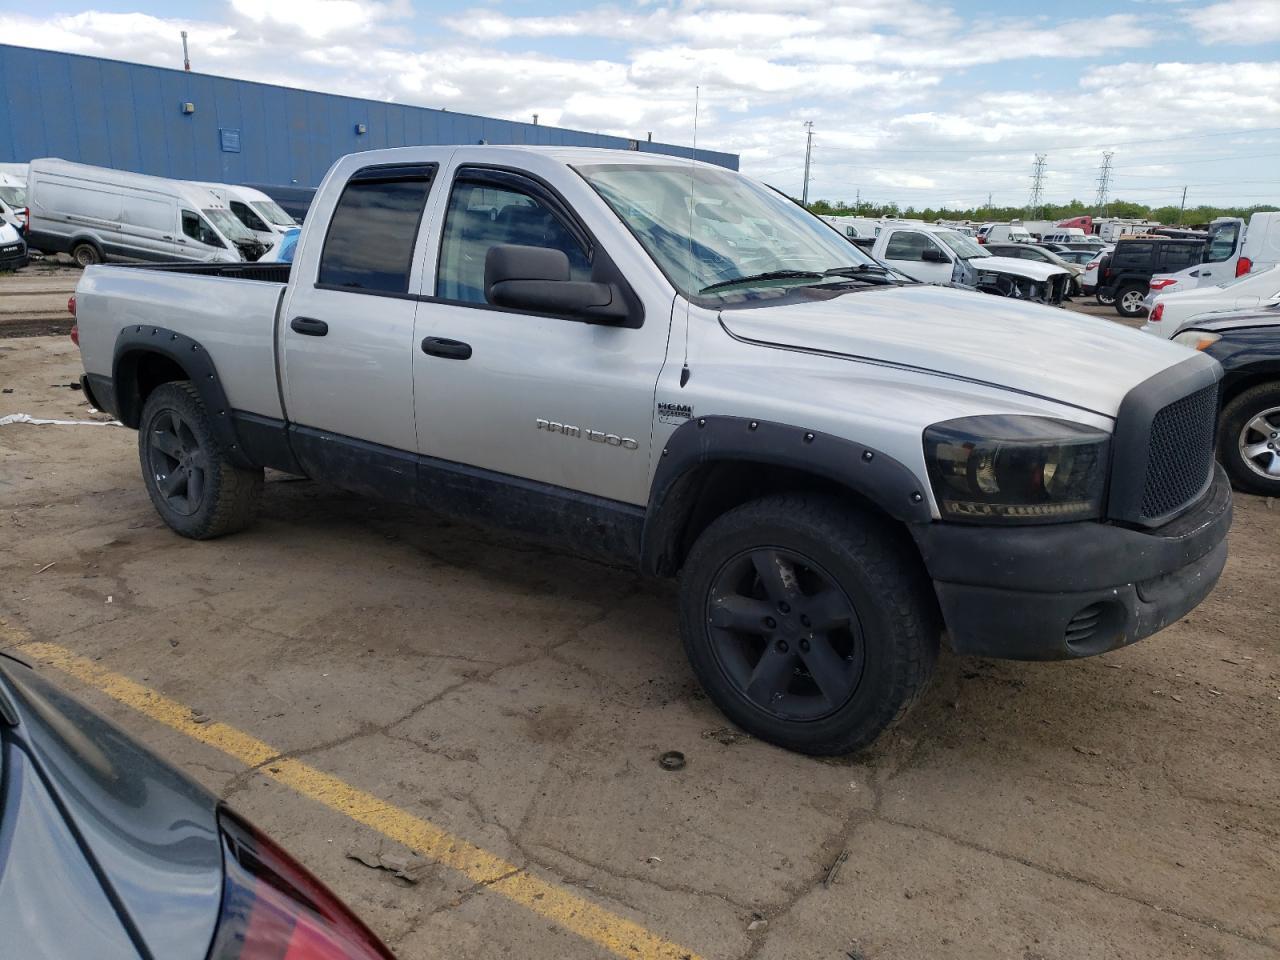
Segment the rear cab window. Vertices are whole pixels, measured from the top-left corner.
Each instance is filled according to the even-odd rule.
[[[403,295],[408,293],[413,255],[426,202],[436,171],[435,164],[365,168],[356,172],[345,185],[331,217],[317,273],[317,286],[356,292]]]

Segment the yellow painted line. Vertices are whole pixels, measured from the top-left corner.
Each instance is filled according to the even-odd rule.
[[[549,881],[540,878],[495,855],[435,825],[297,759],[276,759],[282,751],[223,722],[195,723],[191,709],[146,686],[52,643],[22,641],[15,652],[53,667],[146,716],[222,752],[249,767],[273,761],[259,772],[455,871],[589,941],[627,960],[702,960],[696,954]],[[14,642],[20,636],[12,626],[0,625],[0,641]]]

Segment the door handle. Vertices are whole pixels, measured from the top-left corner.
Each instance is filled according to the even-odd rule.
[[[469,344],[459,341],[445,338],[433,337],[427,337],[422,342],[421,347],[424,353],[443,358],[466,360],[472,356],[472,349]]]
[[[291,329],[300,334],[311,336],[327,336],[328,328],[327,322],[306,317],[299,316],[292,319],[290,325]]]
[[[174,239],[173,236],[169,235],[164,235],[163,234],[162,239],[169,241],[171,241]]]

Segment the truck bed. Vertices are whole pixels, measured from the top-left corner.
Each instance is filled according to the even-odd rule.
[[[76,291],[76,316],[85,373],[112,378],[120,333],[128,327],[153,328],[185,335],[199,342],[210,356],[227,396],[235,398],[236,409],[269,417],[284,417],[276,373],[275,323],[289,274],[290,264],[150,264],[138,266],[94,266],[86,269]]]

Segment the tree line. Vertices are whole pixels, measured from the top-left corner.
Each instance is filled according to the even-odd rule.
[[[808,205],[810,211],[819,215],[858,216],[875,218],[885,216],[933,221],[938,220],[1006,221],[1014,219],[1031,219],[1026,207],[979,207],[964,209],[908,206],[904,208],[895,203],[862,202],[858,204],[818,200]],[[1280,210],[1278,206],[1261,204],[1244,207],[1222,207],[1201,205],[1180,210],[1177,205],[1153,207],[1145,204],[1116,199],[1106,205],[1106,216],[1152,220],[1167,225],[1203,225],[1218,217],[1239,217],[1247,220],[1253,212]],[[1095,206],[1074,199],[1067,203],[1042,205],[1034,219],[1056,221],[1099,212]]]

